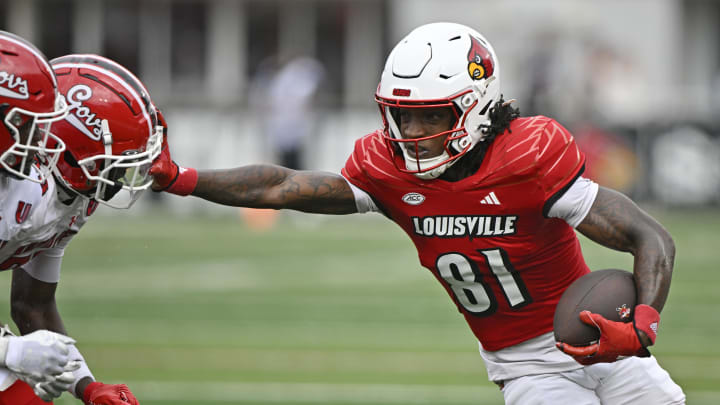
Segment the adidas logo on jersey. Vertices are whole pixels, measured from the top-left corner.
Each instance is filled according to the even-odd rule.
[[[425,197],[421,194],[414,192],[413,192],[405,194],[402,198],[402,201],[408,204],[413,205],[418,205],[423,203],[425,199]]]
[[[481,204],[494,205],[501,205],[501,204],[494,192],[490,192],[488,195],[483,198],[480,202]]]

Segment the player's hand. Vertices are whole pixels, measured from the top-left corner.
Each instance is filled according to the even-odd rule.
[[[163,134],[164,140],[166,139],[168,131],[168,126],[163,114],[161,110],[157,109],[156,108],[157,119],[158,117],[158,122],[163,128]]]
[[[193,169],[186,169],[179,166],[173,161],[170,153],[168,141],[168,126],[163,114],[158,109],[158,119],[163,128],[163,141],[160,155],[154,161],[149,172],[153,177],[154,181],[151,187],[153,191],[164,191],[180,195],[188,195],[193,191],[197,182],[197,172]]]
[[[153,178],[153,183],[151,187],[153,191],[164,191],[172,187],[178,178],[179,168],[177,164],[172,160],[166,138],[164,138],[160,155],[154,160],[149,173]]]
[[[607,320],[603,316],[586,311],[580,312],[580,320],[588,325],[596,327],[600,332],[600,338],[598,342],[588,346],[578,347],[569,345],[561,342],[557,343],[558,349],[572,356],[581,364],[586,365],[604,362],[615,362],[619,356],[631,356],[648,357],[649,353],[645,346],[641,343],[637,330],[645,333],[653,344],[654,343],[659,321],[659,314],[655,309],[647,305],[637,305],[632,323],[617,322]]]
[[[112,385],[99,382],[91,382],[85,389],[83,395],[83,400],[86,405],[125,405],[129,404],[134,405],[139,405],[138,401],[127,386],[124,384],[118,384]]]
[[[155,191],[162,191],[168,188],[176,179],[178,171],[178,167],[172,160],[169,149],[168,138],[168,126],[163,114],[160,110],[157,110],[158,123],[163,127],[163,138],[161,150],[161,154],[156,158],[149,172],[153,176],[154,180],[151,188]]]
[[[72,371],[67,371],[47,381],[37,383],[32,386],[36,395],[46,402],[50,402],[56,398],[60,397],[61,393],[68,391],[75,381],[75,377]],[[70,362],[77,365],[78,369],[81,364]]]
[[[68,365],[70,346],[74,344],[75,340],[67,336],[46,330],[39,330],[23,336],[5,336],[0,338],[0,362],[4,363],[5,367],[15,373],[22,380],[34,384],[71,370],[74,364]]]

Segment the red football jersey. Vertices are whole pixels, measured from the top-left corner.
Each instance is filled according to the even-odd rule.
[[[515,119],[508,130],[492,142],[478,171],[473,175],[456,182],[448,182],[440,179],[424,180],[397,170],[379,131],[359,139],[342,172],[348,180],[371,196],[383,213],[403,228],[415,244],[422,265],[429,269],[445,288],[486,350],[495,351],[552,331],[554,311],[562,292],[575,280],[588,272],[575,232],[564,220],[545,216],[551,205],[583,171],[584,157],[570,133],[555,121],[546,117],[537,116]]]
[[[45,405],[50,404],[41,399],[34,393],[33,388],[26,383],[20,380],[16,380],[13,384],[3,391],[0,391],[0,405]]]

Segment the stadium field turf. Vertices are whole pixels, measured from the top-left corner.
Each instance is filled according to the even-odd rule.
[[[57,297],[67,327],[99,381],[129,384],[143,405],[284,404],[489,404],[502,404],[501,393],[487,378],[472,335],[441,286],[418,263],[413,246],[399,228],[379,216],[321,217],[284,213],[271,231],[253,231],[234,215],[188,217],[103,215],[100,211],[68,247]],[[720,210],[652,211],[667,227],[677,242],[675,274],[654,354],[686,392],[689,404],[720,404],[720,345],[716,345],[720,333],[718,252],[720,245]],[[631,256],[598,247],[583,239],[583,248],[590,268],[631,268]],[[10,272],[0,273],[0,288],[9,296]],[[0,302],[1,319],[9,321],[8,298]],[[79,403],[65,393],[55,405]]]

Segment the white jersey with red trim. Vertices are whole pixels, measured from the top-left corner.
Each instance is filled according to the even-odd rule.
[[[59,281],[61,263],[64,250],[72,238],[77,233],[97,207],[96,201],[76,197],[69,205],[61,202],[58,195],[54,178],[50,177],[42,184],[13,178],[5,175],[0,175],[0,271],[22,268],[35,278],[44,282],[55,283]],[[0,391],[5,389],[15,381],[16,377],[8,369],[0,368]],[[34,166],[31,172],[31,176],[39,176]],[[3,316],[0,320],[6,321]]]
[[[69,205],[61,202],[58,196],[54,178],[49,178],[41,184],[15,179],[8,176],[0,176],[0,271],[23,267],[32,274],[42,274],[38,279],[48,282],[57,282],[59,278],[59,267],[63,251],[71,239],[85,223],[89,215],[93,213],[98,204],[94,201],[76,197]]]

